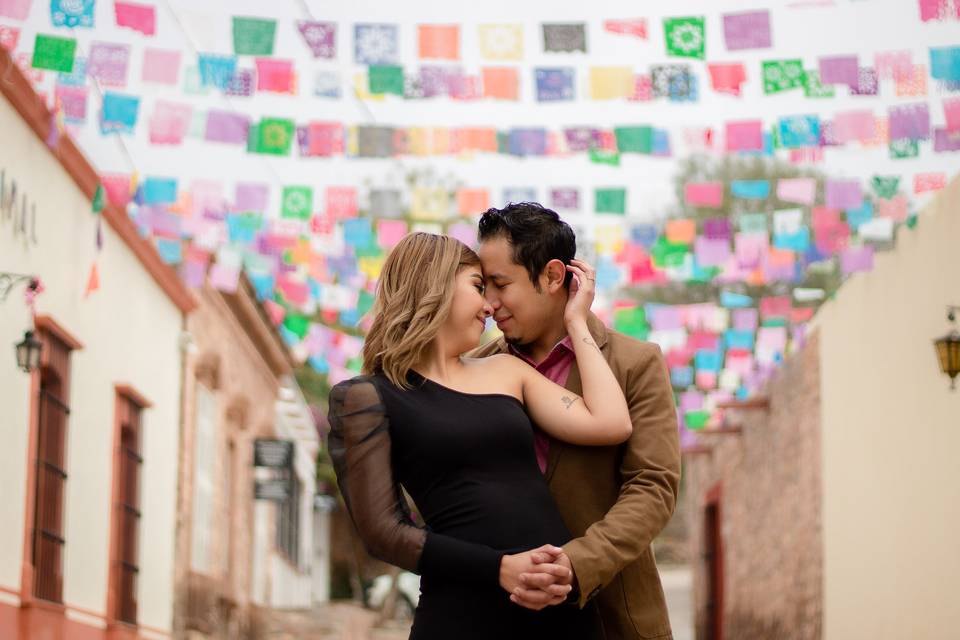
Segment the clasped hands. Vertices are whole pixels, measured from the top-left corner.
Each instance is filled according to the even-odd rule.
[[[564,603],[575,584],[576,579],[570,560],[560,547],[544,545],[536,549],[513,555],[504,555],[501,560],[500,573],[500,586],[510,594],[511,601],[530,610],[540,610],[548,606]]]

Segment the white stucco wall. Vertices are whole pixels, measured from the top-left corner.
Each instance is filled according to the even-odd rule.
[[[38,246],[25,246],[21,238],[14,238],[9,221],[0,222],[0,270],[37,274],[47,290],[37,300],[37,313],[50,315],[85,346],[72,354],[70,402],[72,412],[68,426],[65,513],[64,603],[105,614],[107,593],[114,426],[115,384],[129,384],[154,404],[144,413],[142,429],[141,521],[140,534],[139,621],[145,625],[169,631],[171,620],[179,402],[180,358],[177,344],[182,315],[127,246],[104,221],[103,250],[98,257],[101,289],[84,299],[87,272],[96,256],[95,237],[96,218],[88,201],[46,147],[24,123],[7,101],[0,97],[0,165],[36,205]],[[0,506],[0,585],[18,590],[22,556],[29,402],[29,376],[15,370],[12,347],[29,324],[29,314],[22,302],[22,286],[0,308],[0,402],[5,417],[0,422],[0,481],[4,496]]]
[[[960,303],[960,178],[956,178],[920,216],[918,228],[900,230],[895,250],[878,256],[873,271],[853,277],[818,315],[822,369],[823,525],[824,551],[824,636],[825,640],[922,638],[930,640],[955,638],[960,624],[960,541],[960,391],[950,392],[948,379],[939,372],[932,341],[948,331],[944,306]]]

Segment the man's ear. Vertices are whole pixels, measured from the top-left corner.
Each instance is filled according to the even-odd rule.
[[[545,266],[542,273],[542,277],[545,281],[546,291],[553,294],[563,287],[566,275],[566,268],[563,262],[558,259],[551,259]]]

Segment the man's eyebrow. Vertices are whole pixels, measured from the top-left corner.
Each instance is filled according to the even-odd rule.
[[[499,273],[492,273],[487,276],[487,278],[496,280],[499,279],[506,279],[507,277],[506,275]]]

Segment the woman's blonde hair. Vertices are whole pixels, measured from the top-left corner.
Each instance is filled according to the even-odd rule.
[[[463,267],[481,264],[478,255],[462,242],[452,237],[415,231],[404,237],[387,257],[378,282],[375,302],[371,312],[374,318],[366,337],[362,352],[363,364],[362,370],[365,375],[381,372],[394,384],[402,388],[410,388],[407,376],[412,367],[423,359],[449,313],[453,297],[456,276]]]

